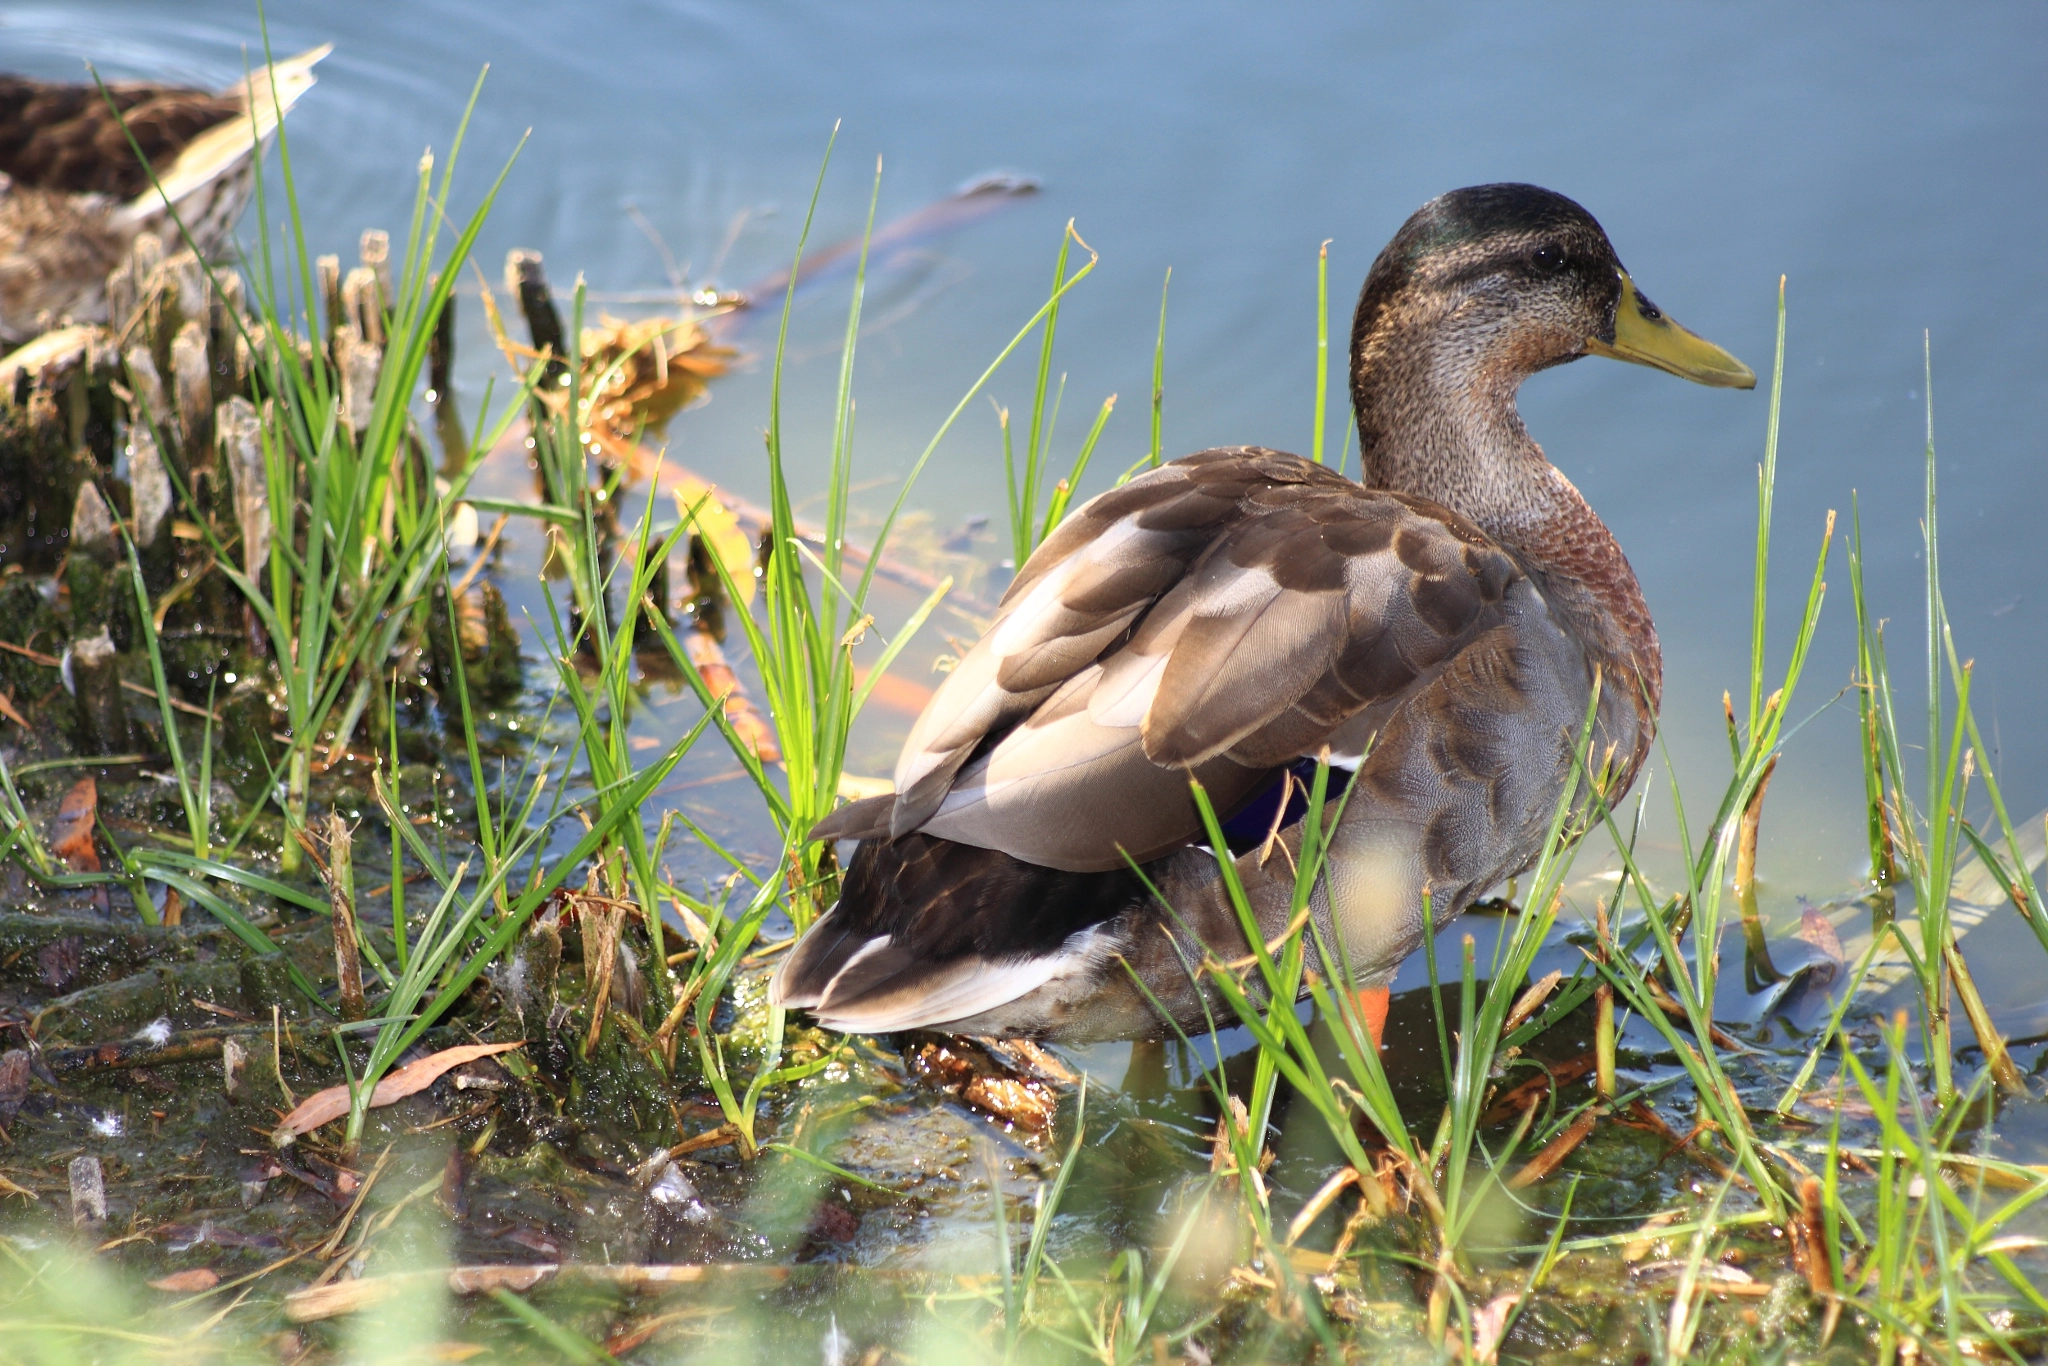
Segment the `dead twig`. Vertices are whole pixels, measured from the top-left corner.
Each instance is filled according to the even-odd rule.
[[[469,1296],[501,1290],[520,1292],[558,1281],[632,1289],[717,1283],[740,1288],[767,1287],[785,1283],[796,1268],[758,1263],[661,1264],[547,1264],[533,1265],[473,1265],[350,1280],[305,1289],[286,1296],[286,1316],[294,1323],[312,1322],[354,1312],[384,1302],[412,1286],[440,1282],[452,1295]]]
[[[350,1205],[330,1235],[316,1250],[317,1255],[324,1259],[330,1258],[348,1231],[369,1192],[389,1162],[391,1149],[388,1145],[381,1153],[368,1175],[359,1185]]]
[[[741,966],[745,967],[756,966],[789,949],[796,941],[796,936],[772,943],[742,958]]]
[[[18,655],[46,668],[62,668],[62,659],[10,642],[0,641],[0,648]],[[169,700],[170,707],[186,714],[220,723],[222,716],[174,697]],[[158,695],[152,688],[124,679],[120,683],[121,688],[152,701],[160,701]]]
[[[733,1144],[739,1137],[739,1130],[731,1124],[724,1124],[713,1129],[684,1140],[670,1147],[668,1151],[671,1158],[680,1158],[696,1152]]]
[[[1523,1189],[1547,1177],[1592,1133],[1598,1118],[1597,1112],[1589,1109],[1554,1138],[1527,1163],[1508,1182],[1510,1189]]]

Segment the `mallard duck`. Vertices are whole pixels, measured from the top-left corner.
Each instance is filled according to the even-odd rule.
[[[104,321],[106,278],[138,236],[154,232],[171,252],[181,246],[179,230],[165,204],[175,205],[202,254],[211,257],[224,245],[250,194],[253,151],[314,81],[311,68],[331,50],[325,45],[263,69],[219,93],[140,83],[107,86],[120,120],[93,84],[56,84],[0,74],[0,341],[22,341],[61,320]],[[130,132],[150,163],[146,169],[129,143]],[[161,194],[149,183],[152,168],[161,186]]]
[[[1508,183],[1455,190],[1422,206],[1375,260],[1358,299],[1349,356],[1364,480],[1260,446],[1210,449],[1161,466],[1085,503],[1039,547],[1007,590],[992,627],[964,656],[914,724],[895,770],[895,792],[839,807],[812,834],[858,841],[835,906],[813,925],[773,978],[770,999],[849,1033],[924,1029],[1069,1041],[1162,1037],[1169,1026],[1205,1029],[1202,989],[1184,964],[1249,952],[1189,789],[1191,775],[1224,813],[1249,803],[1307,756],[1352,770],[1351,789],[1310,906],[1326,943],[1342,947],[1377,1039],[1393,973],[1423,937],[1425,888],[1440,923],[1533,862],[1541,846],[1598,680],[1594,749],[1625,791],[1652,741],[1662,680],[1658,637],[1635,576],[1611,532],[1526,432],[1515,399],[1526,376],[1592,354],[1642,363],[1706,385],[1753,388],[1753,371],[1668,318],[1639,291],[1594,217],[1562,194]],[[1268,937],[1286,928],[1292,862],[1250,851],[1235,860]]]

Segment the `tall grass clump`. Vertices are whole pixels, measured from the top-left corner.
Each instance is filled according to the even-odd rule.
[[[593,640],[614,725],[603,725],[582,687],[571,691],[592,792],[582,837],[545,867],[542,858],[565,811],[561,783],[545,808],[552,764],[535,749],[510,781],[488,782],[459,640],[450,642],[452,697],[475,798],[477,858],[453,864],[420,836],[397,793],[394,661],[402,645],[430,646],[434,596],[448,592],[447,524],[486,452],[507,434],[548,366],[538,366],[492,420],[482,420],[443,485],[428,462],[413,407],[444,308],[518,150],[443,250],[453,173],[483,79],[479,77],[435,183],[433,154],[422,157],[405,249],[391,286],[343,317],[334,291],[317,288],[285,129],[278,130],[287,249],[278,257],[266,236],[247,267],[255,323],[235,322],[252,358],[257,461],[233,470],[242,566],[189,487],[179,491],[220,567],[261,625],[287,720],[285,757],[265,796],[284,816],[279,881],[229,861],[250,823],[220,847],[211,840],[211,722],[193,773],[173,718],[147,592],[131,546],[129,563],[192,850],[139,849],[133,871],[177,889],[263,953],[275,947],[205,881],[228,882],[338,920],[336,937],[367,957],[378,983],[358,1028],[369,1036],[360,1067],[334,1036],[352,1095],[344,1146],[356,1147],[375,1084],[510,946],[546,900],[590,861],[621,850],[660,950],[659,898],[640,809],[705,727],[703,723],[645,767],[621,761],[628,659],[606,610],[589,498],[570,496],[568,464],[556,441],[573,419],[537,430],[553,501],[539,510],[544,520],[574,530],[571,566],[581,629]],[[367,712],[380,703],[394,761],[391,774],[372,773],[371,788],[391,830],[393,962],[353,932],[357,907],[345,830],[330,836],[327,896],[308,893],[293,878],[322,847],[306,812],[312,776],[347,748]],[[420,915],[406,912],[401,850],[409,851],[432,881],[432,901]],[[646,594],[646,536],[632,561],[631,604]],[[259,221],[269,222],[269,191],[259,163],[254,190]],[[294,964],[292,978],[317,1007],[334,1008]]]
[[[1922,1052],[1932,1070],[1934,1097],[1945,1106],[1956,1101],[1954,1012],[1961,1008],[2000,1087],[2023,1096],[2028,1091],[1990,1019],[1964,959],[1951,912],[1958,863],[1974,851],[1982,860],[2047,951],[2048,931],[2038,889],[2018,841],[1971,706],[1972,663],[1958,654],[1940,578],[1930,357],[1922,519],[1925,622],[1921,663],[1926,729],[1917,798],[1908,757],[1916,743],[1903,739],[1882,621],[1873,618],[1863,587],[1865,547],[1859,518],[1850,546],[1850,567],[1856,607],[1858,652],[1855,680],[1863,725],[1865,786],[1869,804],[1873,880],[1886,892],[1909,891],[1914,914],[1909,925],[1892,920],[1885,928],[1909,967],[1919,1000]],[[1980,778],[1995,827],[1988,841],[1966,817],[1971,783]]]
[[[1542,853],[1530,876],[1528,907],[1496,949],[1489,989],[1481,993],[1473,938],[1464,937],[1454,1026],[1446,1027],[1431,935],[1432,974],[1448,1103],[1435,1127],[1416,1130],[1403,1112],[1359,1004],[1360,984],[1341,944],[1331,944],[1308,911],[1310,898],[1324,873],[1329,835],[1352,793],[1326,805],[1328,765],[1321,764],[1311,785],[1300,837],[1288,924],[1277,938],[1259,924],[1234,863],[1219,861],[1226,891],[1252,950],[1248,967],[1213,958],[1186,966],[1209,982],[1255,1041],[1259,1056],[1242,1122],[1226,1117],[1225,1126],[1239,1172],[1259,1170],[1277,1085],[1283,1080],[1323,1124],[1345,1162],[1279,1240],[1260,1184],[1251,1219],[1269,1266],[1285,1277],[1289,1250],[1321,1209],[1350,1184],[1375,1218],[1387,1218],[1401,1201],[1419,1206],[1436,1240],[1436,1255],[1417,1264],[1436,1278],[1430,1300],[1431,1325],[1439,1338],[1470,1262],[1465,1239],[1479,1212],[1508,1179],[1508,1168],[1535,1115],[1527,1111],[1504,1144],[1488,1149],[1482,1135],[1503,1037],[1531,1013],[1527,998],[1515,992],[1556,923],[1564,880],[1592,798],[1576,776],[1558,798]],[[1329,1029],[1327,1043],[1303,1019],[1295,1003],[1306,994]],[[1198,788],[1197,800],[1215,848],[1225,847],[1214,809]],[[1228,1115],[1239,1113],[1218,1072],[1209,1079]],[[1592,744],[1590,705],[1580,752]]]
[[[622,548],[601,522],[601,507],[618,492],[616,475],[594,484],[583,395],[601,388],[609,374],[587,387],[581,344],[584,292],[579,282],[568,340],[569,356],[543,358],[527,378],[527,390],[535,394],[535,454],[547,500],[541,511],[549,526],[551,552],[564,566],[573,596],[566,625],[551,592],[547,599],[552,662],[560,695],[569,699],[597,810],[613,832],[608,848],[612,886],[631,890],[651,946],[650,963],[664,962],[663,885],[657,871],[658,850],[652,845],[636,799],[627,810],[624,799],[637,769],[628,728],[635,712],[634,651],[644,621],[665,624],[666,605],[651,601],[649,590],[686,531],[679,525],[655,541],[652,500]],[[655,970],[649,977],[656,1006],[665,1013],[670,1003],[667,973]],[[582,666],[594,669],[594,685],[586,685]],[[614,371],[630,360],[631,352],[612,362]],[[560,369],[559,384],[543,383]]]
[[[1033,329],[1045,324],[1036,411],[1042,414],[1054,315],[1061,300],[1094,266],[1066,271],[1065,240],[1052,294],[963,394],[910,466],[863,556],[850,552],[856,407],[853,386],[881,166],[877,163],[838,362],[830,432],[814,460],[824,487],[825,519],[820,533],[808,537],[796,519],[790,473],[796,457],[781,414],[790,320],[801,266],[832,154],[829,144],[809,201],[789,276],[771,369],[770,412],[765,441],[769,480],[769,519],[760,555],[758,610],[735,613],[757,667],[783,760],[777,773],[726,715],[724,703],[659,612],[645,618],[753,784],[784,842],[777,875],[762,880],[736,918],[669,887],[670,898],[703,918],[707,937],[664,1027],[672,1032],[680,1010],[694,1002],[701,1062],[722,1109],[751,1151],[755,1108],[765,1088],[797,1078],[777,1065],[783,1036],[783,1012],[770,1011],[766,1053],[754,1079],[743,1088],[734,1083],[713,1019],[725,988],[769,916],[781,909],[799,933],[837,899],[838,872],[831,846],[808,838],[810,829],[836,806],[853,723],[878,681],[951,588],[946,579],[923,599],[871,660],[857,668],[854,651],[877,626],[870,600],[891,534],[916,481],[960,416]],[[704,507],[685,506],[681,526],[656,545],[644,526],[631,562],[635,594],[684,530],[702,534]],[[724,556],[707,557],[728,602],[749,601]],[[1071,486],[1056,494],[1042,524],[1049,529],[1066,508]],[[736,870],[746,865],[700,831],[692,832]],[[573,433],[566,429],[554,449],[568,452]]]
[[[483,79],[478,77],[435,186],[433,154],[422,156],[404,256],[389,299],[379,289],[365,321],[335,316],[337,298],[327,297],[325,327],[281,110],[277,127],[287,246],[281,261],[264,233],[247,271],[257,325],[251,329],[229,310],[252,359],[261,463],[234,469],[242,566],[197,506],[191,489],[179,489],[223,574],[239,589],[267,635],[285,706],[289,737],[277,799],[287,826],[279,861],[288,875],[301,868],[307,797],[317,749],[343,750],[378,688],[382,663],[418,616],[443,558],[443,520],[475,470],[473,463],[457,473],[445,497],[425,465],[411,410],[442,313],[517,150],[440,257],[454,170]],[[360,335],[360,321],[381,337],[371,392],[361,393],[362,368],[346,363],[341,333],[352,327],[359,347],[378,343]],[[254,166],[257,221],[270,222],[270,192],[260,157]],[[491,436],[502,436],[518,410],[508,404]]]
[[[1675,777],[1671,783],[1673,811],[1683,859],[1684,884],[1673,893],[1658,893],[1634,856],[1633,840],[1623,836],[1611,809],[1603,811],[1625,874],[1611,909],[1613,921],[1626,926],[1626,899],[1632,895],[1640,918],[1627,944],[1604,937],[1598,962],[1599,975],[1634,1014],[1654,1027],[1681,1063],[1715,1139],[1767,1211],[1775,1215],[1787,1208],[1784,1181],[1768,1164],[1719,1041],[1714,1007],[1719,989],[1720,954],[1731,875],[1748,886],[1737,866],[1754,862],[1757,810],[1787,735],[1785,721],[1808,658],[1825,596],[1825,572],[1835,521],[1830,512],[1784,670],[1769,692],[1766,618],[1785,348],[1785,302],[1781,280],[1771,393],[1764,457],[1759,469],[1746,722],[1728,713],[1733,772],[1702,836],[1695,842]],[[1645,930],[1655,952],[1637,952]]]
[[[772,365],[766,448],[770,488],[770,522],[761,559],[760,622],[747,612],[738,615],[758,667],[786,764],[779,782],[721,715],[715,721],[751,777],[785,839],[784,872],[790,918],[800,932],[837,897],[837,873],[830,847],[806,840],[809,829],[835,806],[852,722],[883,672],[942,599],[950,580],[925,598],[859,678],[853,651],[875,624],[870,602],[876,574],[911,489],[961,414],[1035,328],[1044,327],[1025,480],[1011,487],[1026,525],[1046,530],[1062,516],[1072,490],[1055,492],[1042,522],[1033,500],[1052,428],[1046,397],[1055,314],[1062,299],[1091,271],[1095,260],[1069,274],[1064,240],[1052,293],[955,404],[905,473],[855,575],[846,537],[852,504],[855,410],[853,383],[867,275],[867,250],[880,183],[879,161],[840,351],[831,430],[815,465],[824,478],[825,521],[821,537],[806,539],[794,516],[790,475],[793,457],[782,419],[782,397],[790,315],[801,263],[830,159],[830,147],[810,199],[789,280]],[[674,662],[708,706],[719,701],[684,652],[667,636]],[[736,602],[730,567],[713,557],[717,572]],[[1107,406],[1092,433],[1099,437]],[[1089,440],[1075,474],[1084,469]]]

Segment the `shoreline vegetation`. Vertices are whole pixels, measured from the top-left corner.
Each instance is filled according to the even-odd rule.
[[[1045,300],[938,425],[874,526],[857,521],[854,376],[880,171],[860,243],[827,251],[849,290],[828,438],[798,443],[782,429],[784,358],[822,164],[773,347],[765,508],[737,503],[660,453],[660,434],[734,359],[715,326],[730,297],[676,318],[588,323],[580,282],[564,315],[535,253],[511,253],[500,301],[471,252],[517,150],[466,217],[449,201],[456,155],[423,158],[407,230],[364,233],[357,266],[309,256],[282,117],[278,176],[257,175],[257,222],[287,222],[229,266],[142,237],[108,283],[110,322],[53,331],[0,366],[0,1361],[637,1360],[1013,1361],[2036,1360],[2048,1346],[2048,1166],[2037,1164],[2043,1044],[2001,1038],[1973,980],[1962,931],[1987,916],[2019,916],[2048,955],[2040,821],[2008,812],[1970,703],[1974,673],[1942,598],[1930,387],[1922,623],[1866,598],[1857,506],[1817,530],[1797,621],[1766,622],[1785,352],[1783,287],[1758,495],[1751,659],[1725,714],[1732,773],[1712,811],[1686,811],[1669,776],[1612,805],[1589,754],[1535,869],[1458,923],[1457,951],[1399,998],[1382,1056],[1345,991],[1308,973],[1303,926],[1238,964],[1208,962],[1244,1047],[1136,1048],[1120,1085],[1019,1041],[831,1036],[765,1005],[765,973],[837,893],[835,852],[801,837],[860,782],[844,772],[857,715],[907,681],[889,670],[941,610],[975,617],[985,596],[897,550],[919,473],[1009,365],[1029,365],[1029,414],[998,408],[1013,564],[1058,524],[1097,454],[1117,398],[1095,404],[1079,442],[1061,441],[1060,308],[1099,260],[1069,223]],[[1757,888],[1767,788],[1811,702],[1810,645],[1846,587],[1856,626],[1851,695],[1862,737],[1869,879],[1772,940]],[[681,767],[717,754],[778,849],[760,858],[663,796]],[[513,375],[465,422],[453,384],[456,284],[469,278]],[[1646,802],[1672,802],[1683,857],[1660,881],[1634,855]],[[1318,272],[1314,458],[1349,449],[1328,426],[1327,256]],[[632,733],[656,682],[694,699],[699,715],[671,744]],[[541,544],[539,610],[515,622],[502,544]],[[1296,890],[1304,905],[1338,795],[1314,780]],[[1145,452],[1122,477],[1161,459],[1165,289]],[[532,470],[530,495],[486,496],[478,480],[506,452]],[[1614,854],[1620,877],[1590,897],[1572,865]],[[1876,1010],[1876,982],[1906,985],[1912,1009]]]

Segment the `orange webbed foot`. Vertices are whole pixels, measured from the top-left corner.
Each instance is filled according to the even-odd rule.
[[[1375,1049],[1383,1048],[1385,1027],[1390,1006],[1391,992],[1387,985],[1360,989],[1355,996],[1355,1001],[1361,1020],[1368,1031]]]

